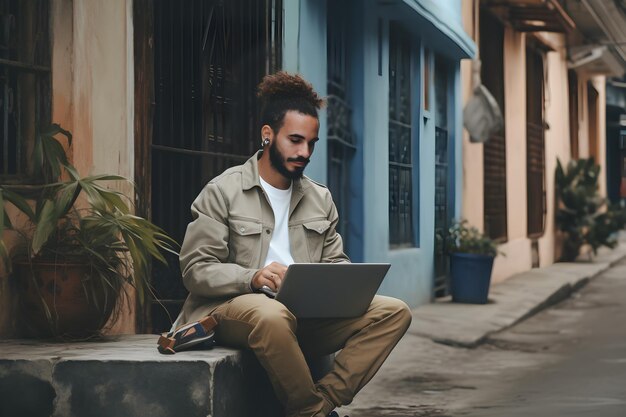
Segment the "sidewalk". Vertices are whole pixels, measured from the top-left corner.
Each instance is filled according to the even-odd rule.
[[[556,263],[547,267],[534,269],[514,276],[492,287],[489,294],[490,303],[482,305],[452,303],[449,297],[414,309],[413,321],[408,333],[428,338],[440,343],[464,347],[474,347],[481,343],[489,334],[505,329],[547,307],[560,301],[626,256],[626,242],[622,242],[613,250],[602,248],[592,262]]]

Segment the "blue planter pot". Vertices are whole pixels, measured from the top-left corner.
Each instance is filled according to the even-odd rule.
[[[483,304],[487,303],[494,257],[487,255],[482,255],[463,253],[452,253],[450,256],[451,289],[452,299],[454,302],[478,304]]]

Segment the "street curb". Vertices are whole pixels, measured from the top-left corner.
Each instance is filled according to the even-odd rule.
[[[602,251],[593,262],[557,263],[518,274],[501,283],[494,285],[490,292],[490,303],[482,305],[452,303],[449,297],[417,308],[413,310],[413,321],[407,333],[418,336],[428,338],[438,343],[457,347],[474,348],[485,342],[491,335],[521,322],[549,307],[564,300],[621,261],[626,258],[626,244],[622,243],[614,249]]]

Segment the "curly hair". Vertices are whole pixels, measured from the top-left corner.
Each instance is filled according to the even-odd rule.
[[[257,95],[261,103],[261,124],[270,126],[274,132],[278,132],[282,126],[286,112],[291,110],[318,118],[318,110],[324,106],[325,100],[316,93],[310,83],[305,80],[299,75],[293,75],[283,71],[273,74],[265,76],[258,86]]]

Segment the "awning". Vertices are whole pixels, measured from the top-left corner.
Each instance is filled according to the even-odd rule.
[[[391,17],[396,20],[404,20],[410,30],[420,31],[421,36],[431,41],[431,46],[439,47],[439,52],[458,59],[473,58],[476,52],[476,45],[469,35],[465,31],[461,22],[460,10],[455,16],[453,10],[446,6],[449,2],[443,2],[439,0],[378,0],[380,5],[384,5]],[[402,4],[409,7],[412,12],[407,12],[406,7],[398,7]]]
[[[576,28],[576,26],[573,20],[556,0],[488,0],[483,4],[504,20],[510,22],[512,26],[516,31],[523,32],[569,32]]]

